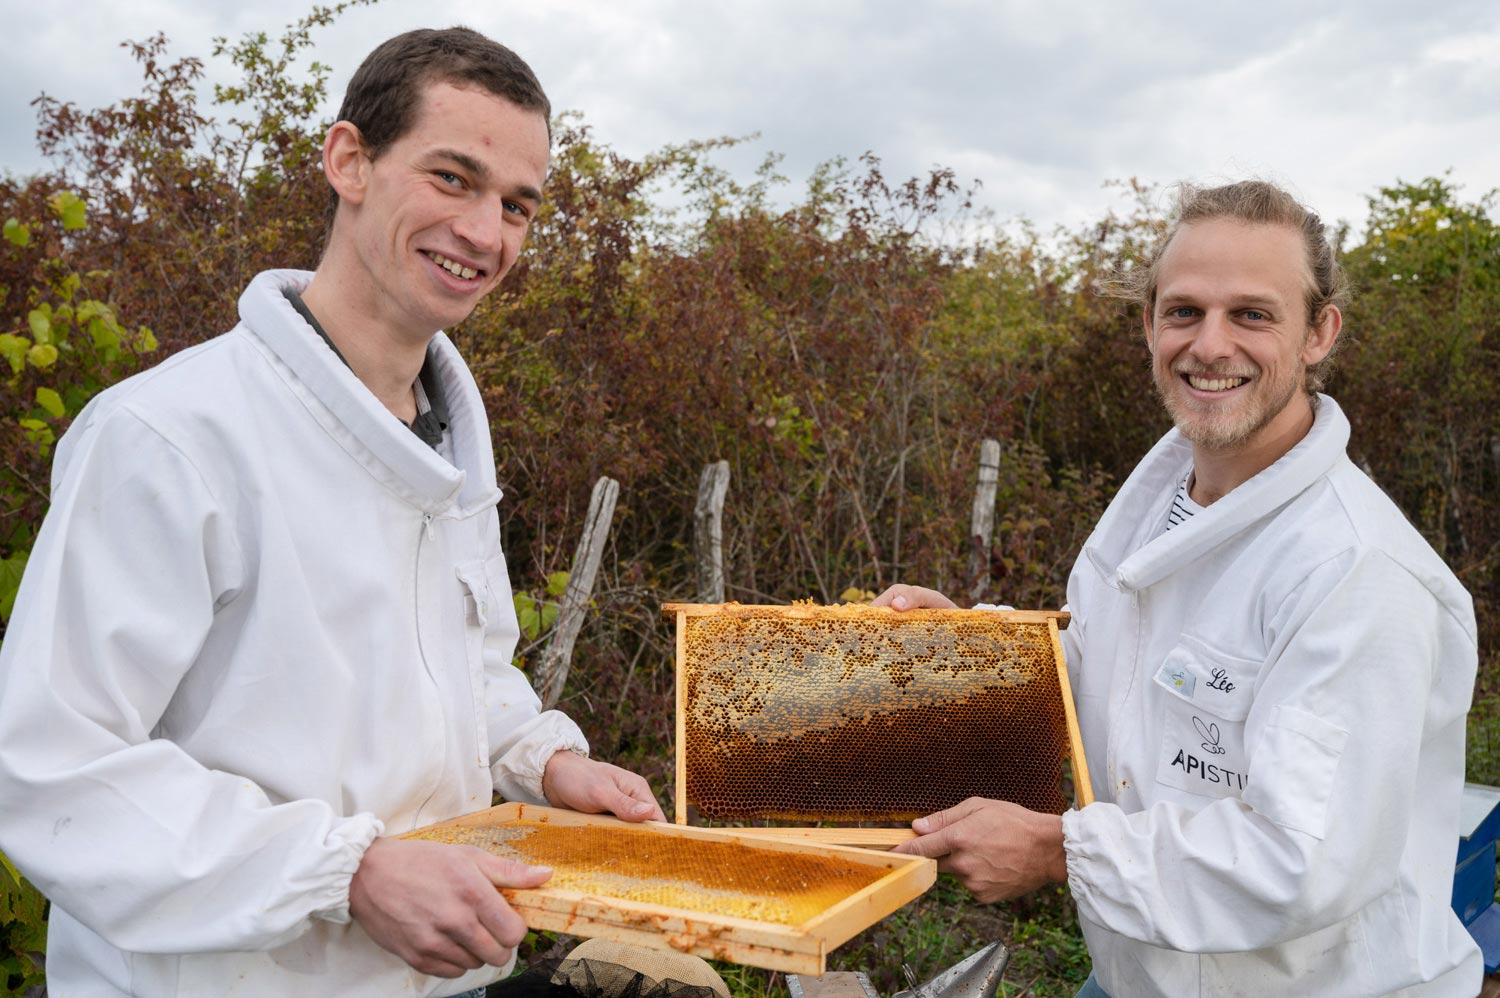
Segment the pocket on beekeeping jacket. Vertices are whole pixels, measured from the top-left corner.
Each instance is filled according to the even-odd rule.
[[[510,598],[508,581],[501,592],[493,580],[507,578],[503,556],[497,556],[487,561],[470,561],[457,566],[456,573],[463,589],[466,662],[475,728],[476,764],[485,768],[489,767],[488,714],[486,695],[485,646],[487,638],[494,639],[510,616],[503,611]]]
[[[1161,727],[1155,781],[1191,794],[1215,798],[1239,797],[1247,787],[1249,762],[1244,745],[1244,726],[1251,702],[1252,682],[1259,670],[1259,664],[1219,652],[1195,640],[1186,639],[1169,653],[1153,677]]]

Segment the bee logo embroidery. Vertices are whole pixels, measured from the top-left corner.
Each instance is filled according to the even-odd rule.
[[[1207,752],[1214,755],[1223,755],[1227,751],[1219,744],[1220,732],[1216,723],[1205,724],[1199,717],[1193,716],[1193,722],[1198,733],[1202,739],[1202,748]]]

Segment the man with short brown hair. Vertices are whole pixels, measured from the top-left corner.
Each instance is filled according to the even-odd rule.
[[[1080,995],[1475,995],[1483,972],[1479,950],[1449,907],[1463,776],[1465,721],[1478,661],[1471,599],[1441,560],[1345,453],[1350,426],[1333,400],[1311,390],[1338,339],[1347,289],[1317,217],[1272,184],[1249,182],[1183,192],[1174,224],[1151,260],[1122,283],[1140,303],[1156,388],[1176,426],[1134,469],[1085,545],[1069,580],[1065,651],[1096,802],[1060,817],[978,798],[915,822],[919,836],[901,850],[938,858],[983,900],[998,900],[1066,880],[1076,902],[1095,971]],[[933,591],[897,585],[876,602],[899,607],[953,605]]]
[[[495,888],[537,886],[550,874],[467,847],[398,839],[399,833],[490,805],[492,794],[639,820],[663,815],[641,777],[587,758],[588,745],[572,720],[542,707],[511,659],[519,635],[494,506],[499,500],[488,423],[473,378],[442,329],[460,321],[507,275],[539,206],[549,161],[548,103],[529,68],[511,51],[467,29],[411,32],[381,45],[352,80],[346,109],[325,137],[324,168],[338,205],[318,271],[259,274],[241,296],[236,328],[98,395],[57,446],[52,506],[32,554],[0,658],[0,848],[52,899],[47,974],[54,995],[470,995],[504,973],[526,928]]]

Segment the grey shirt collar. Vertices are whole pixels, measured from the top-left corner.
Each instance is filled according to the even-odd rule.
[[[423,442],[437,449],[449,424],[448,410],[440,386],[429,361],[425,360],[413,387],[418,416],[408,426]],[[283,287],[283,295],[299,314],[346,366],[349,364],[295,289]]]

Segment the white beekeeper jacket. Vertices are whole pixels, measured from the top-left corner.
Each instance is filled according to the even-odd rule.
[[[371,839],[489,806],[493,787],[509,798],[542,803],[541,772],[553,751],[588,748],[575,724],[541,704],[510,661],[518,634],[494,507],[499,499],[488,426],[476,385],[448,338],[438,333],[427,351],[450,409],[448,462],[388,412],[283,298],[282,286],[305,287],[311,274],[279,270],[258,275],[240,298],[240,325],[104,392],[87,407],[57,447],[50,512],[35,544],[0,657],[0,848],[52,899],[47,972],[53,998],[102,995],[193,996],[451,995],[495,979],[501,970],[485,967],[455,981],[423,976],[372,942],[347,911],[350,880]]]
[[[1063,817],[1068,877],[1099,983],[1114,997],[1211,995],[1344,996],[1393,994],[1473,998],[1483,975],[1480,951],[1450,909],[1464,763],[1465,720],[1477,668],[1476,632],[1470,596],[1394,505],[1345,455],[1350,425],[1332,399],[1321,397],[1312,431],[1278,462],[1169,532],[1162,530],[1175,490],[1192,466],[1192,446],[1174,429],[1131,474],[1087,543],[1070,580],[1066,651],[1096,803]]]

